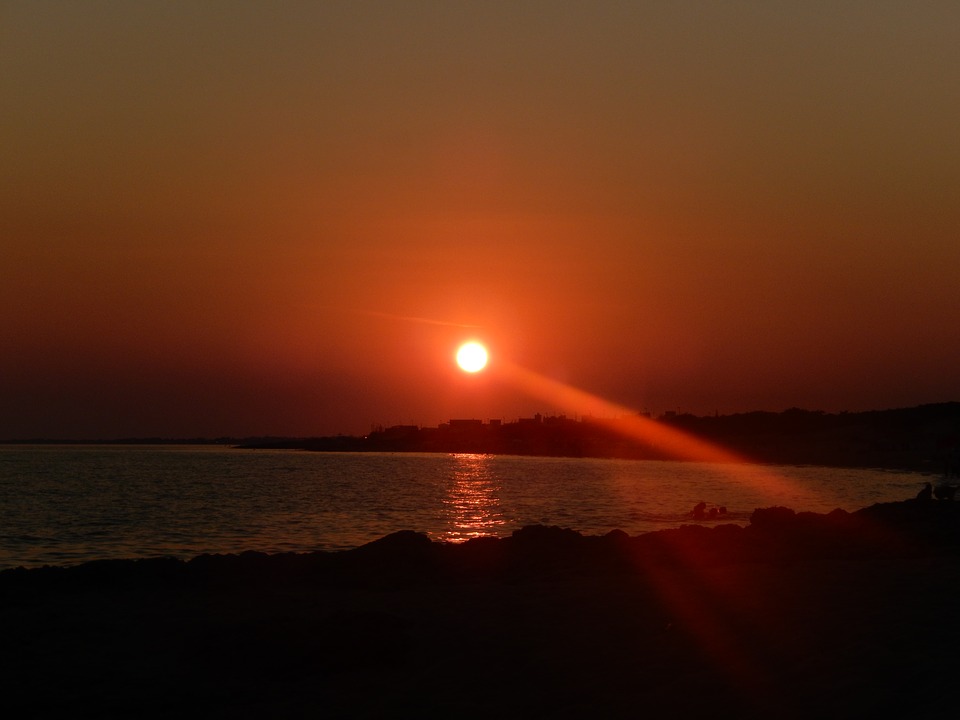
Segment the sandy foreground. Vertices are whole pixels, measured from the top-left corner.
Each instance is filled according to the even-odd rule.
[[[0,572],[2,704],[18,717],[184,717],[589,717],[944,717],[960,702],[960,503],[911,501],[873,506],[855,513],[797,514],[779,507],[755,512],[750,525],[693,526],[630,537],[617,531],[598,538],[556,528],[528,527],[509,537],[444,546],[413,532],[400,532],[353,551],[296,555],[202,556],[193,560],[104,561],[72,567]]]

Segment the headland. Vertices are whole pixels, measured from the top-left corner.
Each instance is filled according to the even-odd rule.
[[[650,420],[718,445],[753,462],[820,465],[839,467],[872,467],[954,474],[960,469],[960,401],[899,409],[850,413],[828,413],[794,408],[781,412],[754,412],[725,415],[698,416],[671,412]],[[414,425],[377,426],[364,436],[247,439],[238,445],[248,448],[293,448],[316,451],[379,452],[456,452],[547,456],[647,459],[678,459],[674,454],[652,442],[633,437],[625,427],[630,418],[574,418],[538,415],[509,422],[500,420],[452,419],[433,428]]]

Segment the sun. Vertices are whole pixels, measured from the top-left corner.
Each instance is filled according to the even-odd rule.
[[[457,352],[456,357],[457,362],[460,368],[466,372],[473,373],[480,371],[487,365],[488,359],[488,353],[484,346],[477,342],[472,341],[461,345]]]

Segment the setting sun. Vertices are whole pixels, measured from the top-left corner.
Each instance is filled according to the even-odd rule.
[[[482,370],[486,365],[488,361],[488,353],[484,346],[477,342],[469,342],[462,345],[457,352],[456,359],[459,366],[462,370],[472,373]]]

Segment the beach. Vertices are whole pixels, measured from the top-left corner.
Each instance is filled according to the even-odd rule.
[[[777,508],[756,511],[748,525],[690,526],[639,535],[586,536],[556,527],[530,526],[502,539],[484,538],[461,544],[432,542],[424,535],[401,531],[355,550],[331,553],[210,555],[185,562],[171,558],[95,562],[67,568],[18,569],[0,573],[0,601],[5,625],[2,658],[5,702],[21,718],[85,713],[105,717],[175,717],[189,713],[214,717],[623,717],[708,715],[712,717],[934,717],[948,711],[956,694],[950,675],[960,633],[960,504],[909,501],[877,505],[854,513],[812,514]]]

